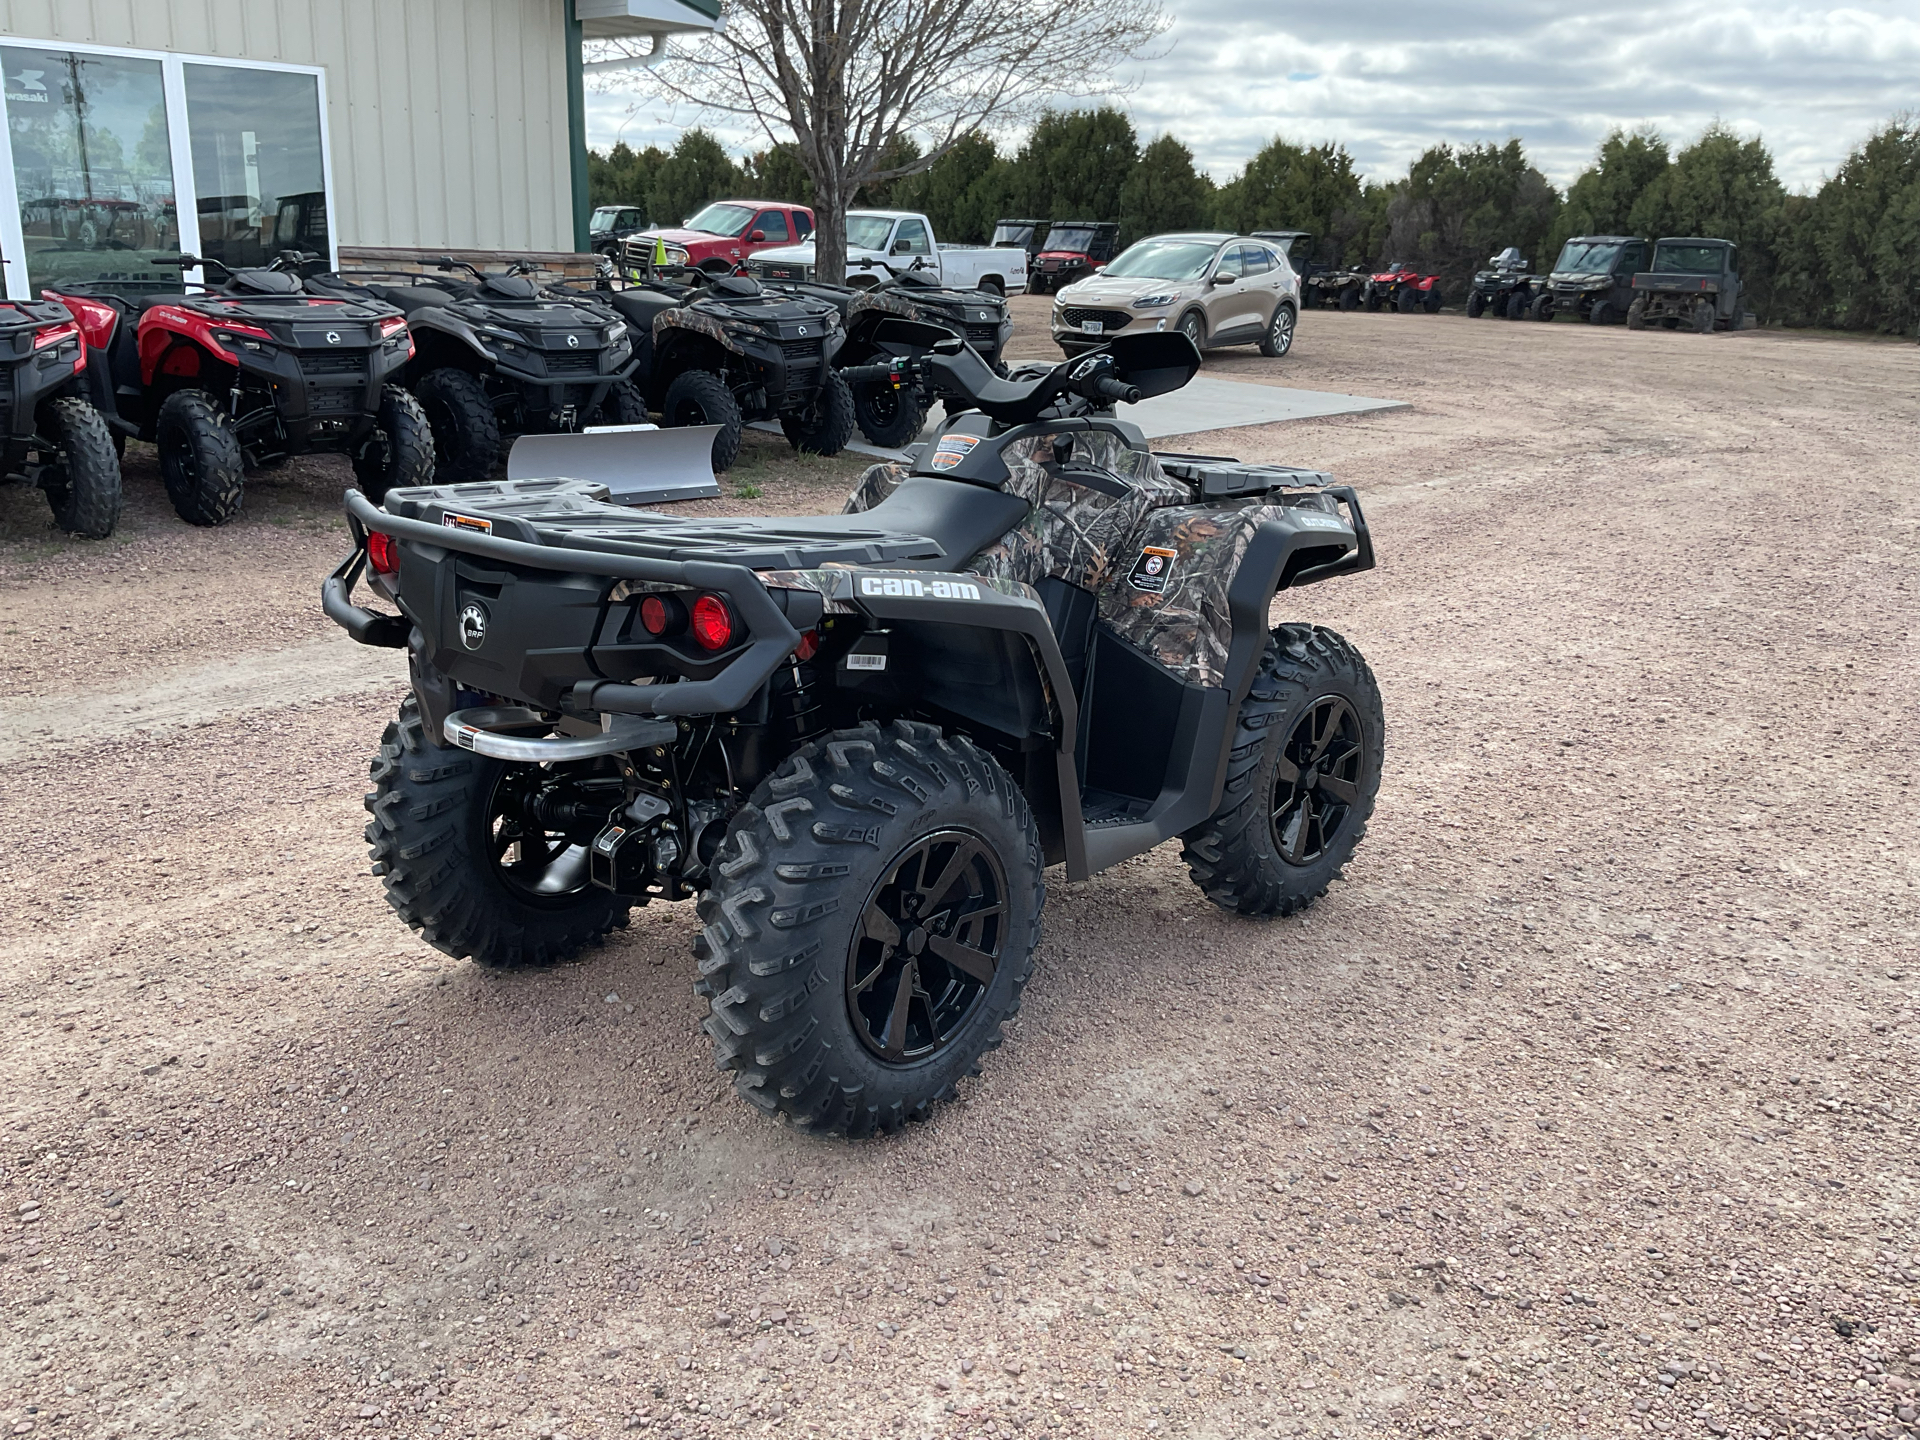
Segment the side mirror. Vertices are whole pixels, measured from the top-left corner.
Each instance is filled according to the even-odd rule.
[[[762,243],[766,241],[766,235],[763,229],[755,229],[749,233],[748,239],[750,243]]]
[[[1236,277],[1230,274],[1216,274],[1212,278],[1210,283],[1215,286],[1230,285],[1236,283]]]
[[[904,239],[894,241],[889,253],[893,255],[902,255],[910,253],[910,242]]]

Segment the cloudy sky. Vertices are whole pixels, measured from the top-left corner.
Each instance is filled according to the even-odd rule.
[[[1610,127],[1651,124],[1673,139],[1689,139],[1717,116],[1742,134],[1764,136],[1789,187],[1815,187],[1874,127],[1899,110],[1920,110],[1920,2],[1875,0],[1835,7],[1731,0],[1427,0],[1385,7],[1326,0],[1165,0],[1172,23],[1156,59],[1121,67],[1113,100],[1129,111],[1143,139],[1169,131],[1191,146],[1201,166],[1223,181],[1272,136],[1344,142],[1369,176],[1391,179],[1431,143],[1522,140],[1538,165],[1562,187],[1578,173]],[[590,93],[590,142],[670,143],[695,117],[626,93]],[[710,125],[738,149],[758,139]]]

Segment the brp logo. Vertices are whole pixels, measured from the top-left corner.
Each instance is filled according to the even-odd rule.
[[[802,325],[797,327],[796,334],[803,336],[809,333],[806,326]]]
[[[479,649],[484,642],[488,626],[488,614],[485,608],[477,602],[471,602],[462,609],[459,616],[459,632],[462,645],[470,651]]]
[[[570,334],[566,337],[569,348],[578,348],[580,342],[578,334]]]
[[[335,331],[328,331],[325,337],[327,343],[336,345],[341,343],[341,336],[339,332]]]

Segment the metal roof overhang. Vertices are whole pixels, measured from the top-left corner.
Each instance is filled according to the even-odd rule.
[[[609,40],[652,35],[709,32],[721,28],[720,0],[574,0],[574,12],[586,40]]]

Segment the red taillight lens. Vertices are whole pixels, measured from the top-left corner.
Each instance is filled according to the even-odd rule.
[[[733,615],[726,602],[717,596],[708,594],[699,596],[692,607],[691,630],[696,642],[703,648],[713,652],[722,649],[733,641],[735,624]]]
[[[72,322],[68,322],[37,332],[32,345],[35,350],[58,344],[66,340],[78,337],[80,333],[78,325]]]
[[[686,630],[688,617],[686,607],[680,599],[670,595],[649,595],[641,602],[640,615],[643,628],[651,635],[658,637],[675,636]]]
[[[370,532],[368,536],[367,549],[370,564],[374,571],[382,575],[392,575],[398,572],[400,555],[397,543],[390,535],[380,532]]]
[[[795,652],[796,658],[802,662],[810,661],[819,651],[819,636],[816,630],[807,630],[801,634]]]

